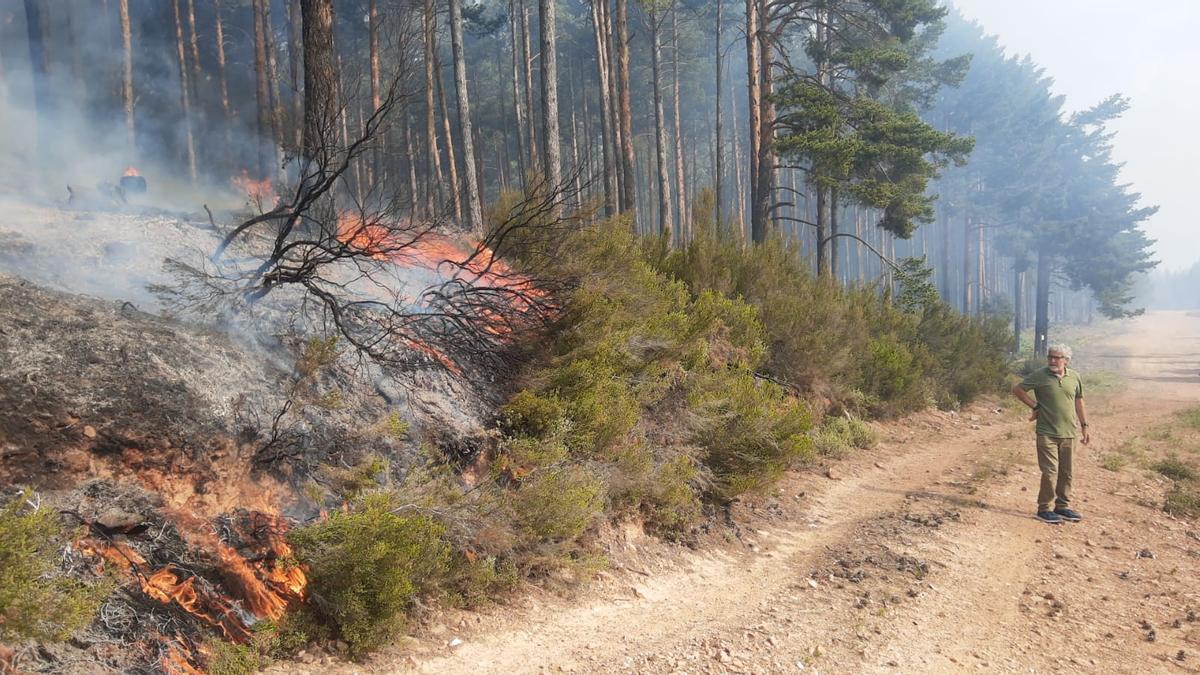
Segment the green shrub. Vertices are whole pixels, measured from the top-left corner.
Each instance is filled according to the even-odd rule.
[[[257,671],[265,665],[264,660],[257,650],[251,646],[238,644],[214,638],[206,641],[203,646],[201,651],[206,653],[208,675],[248,675]]]
[[[1118,472],[1128,464],[1128,460],[1126,457],[1119,454],[1109,454],[1103,457],[1101,465],[1107,470],[1114,472]]]
[[[827,418],[820,428],[811,432],[815,452],[819,455],[837,457],[846,455],[854,449],[869,449],[874,446],[877,441],[877,436],[872,428],[860,420],[841,416]]]
[[[62,574],[57,567],[61,550],[71,538],[55,511],[47,507],[31,508],[23,492],[14,497],[0,503],[0,638],[61,641],[89,623],[112,588],[110,582],[87,584]]]
[[[336,511],[326,520],[292,530],[287,537],[294,547],[296,560],[307,567],[311,597],[316,606],[349,645],[352,655],[359,656],[375,648],[403,628],[407,608],[418,594],[431,591],[444,581],[450,573],[450,548],[444,540],[445,527],[422,515],[399,515],[399,506],[391,496],[379,493],[366,496],[348,512]]]
[[[1189,464],[1180,460],[1173,456],[1152,464],[1150,468],[1166,477],[1179,481],[1186,480],[1192,480],[1196,478],[1196,470]]]
[[[1177,516],[1189,518],[1200,518],[1200,490],[1194,482],[1180,482],[1175,484],[1166,496],[1164,506],[1165,511]]]
[[[259,653],[268,659],[284,659],[293,657],[310,643],[328,641],[331,637],[330,627],[321,621],[306,606],[287,613],[277,621],[266,620],[256,623],[253,628],[252,644]]]
[[[811,427],[811,417],[806,405],[787,395],[778,385],[758,380],[746,372],[723,372],[700,377],[688,398],[694,421],[692,442],[706,450],[705,462],[712,473],[716,495],[726,499],[764,487],[778,478],[796,461],[811,457],[812,447],[808,432]]]
[[[1193,429],[1200,429],[1200,407],[1185,410],[1178,413],[1178,417],[1185,427]]]
[[[603,510],[605,503],[605,484],[595,473],[578,464],[537,470],[521,483],[511,496],[512,505],[518,522],[529,535],[538,540],[563,541],[575,538],[594,522]]]

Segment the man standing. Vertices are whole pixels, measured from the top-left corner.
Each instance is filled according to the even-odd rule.
[[[1072,459],[1078,427],[1081,444],[1087,445],[1090,441],[1086,412],[1084,407],[1082,382],[1077,372],[1067,367],[1072,355],[1071,349],[1062,343],[1049,346],[1047,357],[1048,365],[1033,372],[1012,389],[1012,393],[1033,410],[1030,420],[1036,420],[1036,442],[1041,478],[1036,517],[1043,522],[1057,524],[1066,521],[1079,522],[1081,515],[1069,507],[1072,481]]]

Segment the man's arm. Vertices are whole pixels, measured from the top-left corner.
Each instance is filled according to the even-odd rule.
[[[1030,396],[1028,392],[1021,388],[1020,384],[1018,384],[1013,386],[1012,393],[1027,406],[1033,410],[1030,420],[1035,420],[1037,417],[1037,403],[1035,399]],[[1079,402],[1081,399],[1077,399]]]
[[[1090,444],[1090,437],[1086,411],[1083,397],[1077,397],[1075,400],[1075,409],[1077,417],[1081,426],[1082,437],[1081,442],[1085,445]]]

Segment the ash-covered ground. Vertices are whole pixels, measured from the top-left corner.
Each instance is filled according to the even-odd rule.
[[[37,490],[44,508],[62,509],[71,525],[82,524],[87,538],[64,551],[63,568],[83,576],[96,574],[96,566],[125,560],[123,581],[91,628],[70,643],[51,648],[28,644],[18,651],[18,667],[37,672],[77,672],[83,663],[100,672],[161,672],[167,659],[191,653],[205,636],[220,636],[219,626],[181,601],[148,589],[147,579],[164,575],[246,612],[252,601],[245,586],[261,571],[248,552],[263,542],[237,540],[219,525],[239,519],[282,516],[294,522],[315,516],[317,507],[303,496],[305,483],[323,467],[348,467],[372,455],[384,455],[397,479],[420,458],[418,448],[429,440],[450,447],[474,447],[495,405],[494,378],[487,372],[453,373],[434,368],[396,373],[345,352],[308,380],[298,374],[295,362],[320,326],[305,323],[296,298],[280,292],[253,313],[234,316],[168,315],[147,286],[173,282],[163,263],[167,258],[199,260],[209,255],[219,239],[206,218],[162,212],[94,212],[10,202],[0,216],[0,496],[9,497],[21,488]],[[406,434],[372,433],[396,418],[408,423]],[[231,573],[230,556],[248,571]]]

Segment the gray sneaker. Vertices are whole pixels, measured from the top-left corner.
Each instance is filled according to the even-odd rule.
[[[1058,515],[1061,519],[1072,522],[1078,522],[1082,520],[1081,514],[1069,508],[1063,507],[1054,509],[1054,513]]]
[[[1063,522],[1063,518],[1057,513],[1053,511],[1038,511],[1035,517],[1041,521],[1050,524],[1060,524]]]

